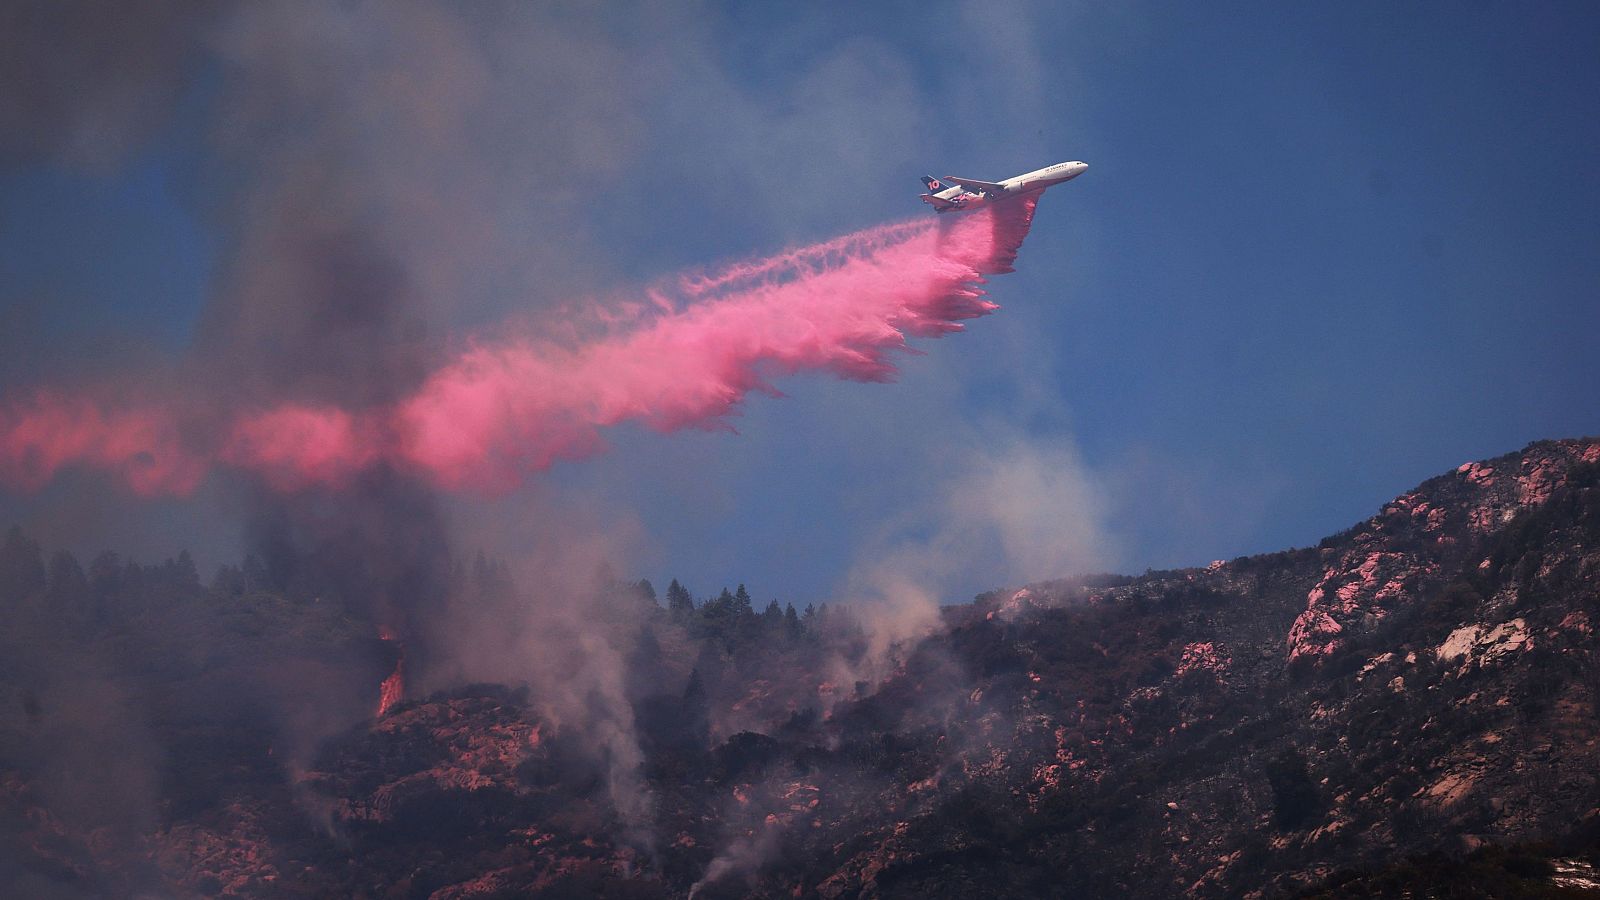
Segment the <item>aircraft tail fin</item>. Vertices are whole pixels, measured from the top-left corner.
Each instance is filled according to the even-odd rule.
[[[924,184],[930,193],[937,193],[950,187],[932,176],[924,176],[920,179]]]

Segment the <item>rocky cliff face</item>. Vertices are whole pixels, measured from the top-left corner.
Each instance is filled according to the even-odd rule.
[[[401,704],[370,724],[326,743],[313,764],[277,779],[242,779],[212,803],[172,814],[115,852],[54,818],[23,772],[0,781],[10,874],[68,895],[152,890],[179,895],[489,897],[489,896],[1280,896],[1301,890],[1357,894],[1410,854],[1433,852],[1430,877],[1476,864],[1518,891],[1584,890],[1584,862],[1574,857],[1600,849],[1600,440],[1542,442],[1429,480],[1318,547],[1215,563],[1202,569],[1057,581],[988,595],[947,611],[945,626],[910,650],[889,677],[851,692],[764,654],[769,670],[732,702],[712,691],[713,706],[743,705],[737,719],[753,730],[708,739],[705,722],[729,718],[728,709],[695,710],[692,698],[639,700],[648,817],[619,817],[604,765],[524,691],[486,686]],[[1483,849],[1536,843],[1499,863]],[[1542,857],[1564,855],[1561,889]],[[850,695],[809,709],[797,698]]]
[[[1521,453],[1464,466],[1386,504],[1377,515],[1316,548],[1214,564],[1203,570],[1158,574],[1099,591],[1072,585],[1036,586],[1000,599],[990,612],[1028,653],[1022,666],[1038,687],[1024,689],[1020,705],[1044,706],[1040,726],[1068,729],[1053,761],[1029,750],[1020,729],[1007,767],[1036,766],[1021,788],[1083,823],[1022,844],[1032,864],[1056,853],[1086,891],[1140,895],[1286,893],[1348,868],[1415,852],[1562,838],[1600,814],[1595,772],[1600,655],[1591,626],[1600,588],[1600,445],[1590,440],[1536,443]],[[1062,653],[1087,627],[1096,635],[1087,654]],[[1135,674],[1119,658],[1153,662]]]

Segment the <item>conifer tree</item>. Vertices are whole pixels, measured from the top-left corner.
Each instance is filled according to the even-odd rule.
[[[263,560],[253,553],[246,556],[241,567],[248,591],[259,591],[266,590],[274,586],[271,572]]]
[[[107,550],[97,555],[90,564],[87,577],[96,594],[103,600],[120,595],[123,587],[124,566],[121,558],[117,553]]]
[[[67,550],[58,550],[53,554],[49,570],[47,593],[53,603],[64,606],[72,606],[85,603],[88,593],[88,583],[84,571],[75,557]]]
[[[75,634],[84,635],[94,632],[100,625],[86,575],[76,558],[67,550],[58,550],[52,556],[48,576],[47,596],[53,608],[53,614],[61,621],[66,622]]]
[[[693,596],[674,577],[669,584],[666,594],[668,609],[675,614],[682,615],[692,612],[694,608]]]
[[[197,567],[191,555],[187,549],[182,549],[176,559],[173,568],[175,581],[179,586],[190,589],[195,589],[201,586]]]

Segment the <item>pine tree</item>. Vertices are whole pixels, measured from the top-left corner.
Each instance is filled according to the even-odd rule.
[[[186,550],[181,552],[177,558],[168,558],[160,567],[151,567],[150,572],[158,586],[158,590],[165,595],[165,599],[169,601],[176,596],[187,596],[196,593],[200,587],[198,572],[191,556]]]
[[[700,609],[701,615],[709,627],[718,633],[722,633],[724,626],[735,617],[736,607],[734,596],[725,586],[716,597],[704,603]]]
[[[246,556],[241,567],[246,591],[260,591],[268,589],[271,585],[272,580],[270,571],[261,558],[252,553]]]
[[[145,568],[134,560],[130,559],[124,562],[120,582],[123,596],[126,600],[130,600],[142,602],[146,600],[147,586],[150,582]]]
[[[236,597],[244,592],[244,577],[239,567],[229,564],[222,564],[218,569],[212,581],[212,591],[227,596]]]
[[[693,612],[694,604],[692,595],[674,577],[667,588],[666,597],[669,611],[680,616]]]
[[[55,600],[87,590],[87,579],[81,566],[73,554],[65,550],[58,550],[52,556],[49,569],[47,594]]]
[[[47,594],[55,616],[67,623],[74,633],[82,635],[91,633],[98,625],[88,581],[82,568],[75,557],[68,551],[60,550],[53,554],[49,568]]]
[[[792,603],[786,606],[783,615],[785,630],[790,637],[797,637],[801,632],[801,624],[795,608]]]
[[[707,701],[706,693],[699,669],[695,667],[691,672],[685,687],[682,699],[686,707],[694,708],[698,706],[703,708]]]
[[[744,584],[740,583],[733,597],[734,604],[737,610],[740,614],[753,614],[752,600]]]
[[[180,586],[187,589],[197,589],[200,585],[200,581],[197,567],[188,549],[183,549],[179,554],[174,564],[174,575],[176,583]]]
[[[96,594],[103,600],[119,596],[123,590],[124,567],[120,556],[114,552],[107,550],[95,557],[88,568],[88,579]]]

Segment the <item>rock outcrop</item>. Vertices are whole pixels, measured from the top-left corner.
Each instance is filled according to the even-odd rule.
[[[141,887],[177,895],[433,897],[545,896],[732,897],[1269,897],[1308,891],[1322,897],[1458,877],[1525,892],[1581,889],[1600,839],[1600,440],[1548,441],[1431,479],[1320,546],[1141,576],[1073,579],[996,592],[946,611],[944,627],[914,646],[882,682],[820,692],[821,674],[782,669],[778,651],[746,696],[695,718],[639,708],[650,821],[626,821],[611,798],[605,767],[573,730],[543,719],[528,692],[485,686],[397,705],[379,720],[329,741],[310,766],[275,781],[242,783],[205,808],[167,816],[135,853],[110,853],[53,817],[22,772],[5,776],[6,844],[30,855],[9,870],[90,893]],[[727,720],[731,710],[751,730],[705,742],[705,721]],[[831,703],[801,710],[791,698],[827,695]]]

